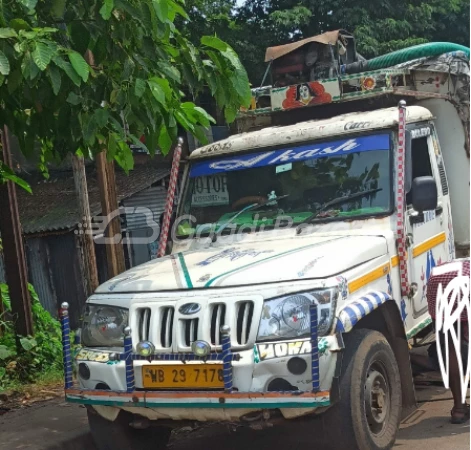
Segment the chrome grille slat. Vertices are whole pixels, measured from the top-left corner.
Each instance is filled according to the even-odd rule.
[[[254,305],[252,301],[242,301],[237,303],[236,322],[237,327],[235,336],[237,344],[242,346],[247,345],[250,334],[252,322],[253,317]]]
[[[161,318],[160,325],[161,329],[160,332],[161,348],[171,348],[173,341],[173,331],[174,311],[174,307],[162,307],[161,310]]]
[[[139,314],[139,339],[140,341],[144,341],[149,340],[150,322],[151,312],[150,308],[143,308],[138,310]]]
[[[221,335],[220,330],[221,326],[225,324],[226,312],[226,305],[221,303],[211,304],[211,313],[210,318],[211,316],[210,330],[211,344],[216,346],[220,346],[222,344],[221,339]]]
[[[180,323],[183,327],[183,345],[188,348],[190,348],[192,343],[198,339],[198,330],[199,318],[193,319],[180,320]]]

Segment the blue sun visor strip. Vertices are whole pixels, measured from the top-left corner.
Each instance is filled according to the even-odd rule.
[[[321,143],[317,142],[310,143],[302,146],[248,154],[237,155],[230,157],[202,161],[193,163],[190,172],[190,177],[197,177],[211,175],[223,172],[234,171],[273,165],[278,165],[321,158],[331,156],[341,156],[355,153],[382,150],[389,150],[390,146],[390,138],[388,133],[358,137],[342,140]]]

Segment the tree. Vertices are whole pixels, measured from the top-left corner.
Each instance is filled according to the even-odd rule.
[[[153,152],[158,148],[166,155],[177,136],[179,127],[191,133],[200,141],[205,141],[204,130],[214,119],[193,101],[200,92],[208,88],[223,110],[227,121],[232,123],[240,106],[250,104],[250,92],[247,74],[233,48],[215,36],[203,36],[192,43],[176,28],[177,19],[190,20],[182,0],[13,0],[0,5],[0,123],[5,124],[17,138],[26,157],[40,151],[40,168],[45,171],[47,160],[61,159],[69,152],[78,152],[90,157],[105,149],[109,159],[114,159],[126,170],[132,169],[133,159],[128,143],[132,143]],[[0,182],[15,176],[3,163],[0,167]],[[139,140],[144,134],[145,144]]]
[[[360,3],[350,0],[248,0],[235,14],[235,23],[238,30],[243,30],[236,36],[224,37],[239,53],[253,84],[257,85],[261,82],[264,72],[263,60],[266,47],[292,42],[328,31],[342,28],[352,32],[356,36],[358,52],[365,57],[369,58],[403,48],[427,42],[440,41],[454,42],[469,46],[469,0],[451,0],[447,2],[440,0],[380,0]]]

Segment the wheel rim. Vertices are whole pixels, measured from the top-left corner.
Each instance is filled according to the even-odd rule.
[[[386,370],[383,364],[379,362],[375,362],[368,368],[365,386],[365,408],[366,416],[370,431],[375,435],[381,434],[389,420],[391,402],[390,389]]]

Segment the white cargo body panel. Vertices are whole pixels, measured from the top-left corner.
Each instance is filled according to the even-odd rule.
[[[470,162],[466,147],[466,137],[462,121],[456,108],[448,101],[441,99],[428,99],[419,102],[420,105],[428,109],[435,117],[434,123],[436,128],[443,156],[449,189],[453,221],[453,232],[457,249],[464,248],[469,248],[470,242]]]

